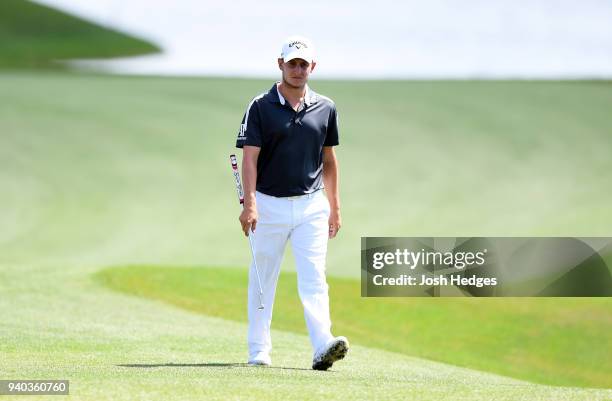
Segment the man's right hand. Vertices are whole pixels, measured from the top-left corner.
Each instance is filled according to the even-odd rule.
[[[254,232],[255,231],[258,218],[258,214],[256,208],[254,207],[249,208],[245,207],[239,217],[239,220],[241,224],[243,232],[245,233],[245,237],[249,235],[249,228]]]

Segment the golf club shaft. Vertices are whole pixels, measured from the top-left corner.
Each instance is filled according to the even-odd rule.
[[[255,269],[259,291],[260,306],[259,309],[263,309],[264,305],[263,300],[263,290],[260,276],[258,266],[257,266],[255,250],[253,238],[253,232],[251,228],[249,228],[248,237],[252,256],[253,262]],[[244,207],[244,194],[238,169],[237,159],[235,155],[230,155],[230,159],[235,180],[237,192],[240,204]]]
[[[252,256],[258,283],[259,287],[260,301],[261,306],[263,306],[263,291],[260,277],[258,267],[256,262],[255,251],[253,236],[253,233],[250,229],[248,237]]]

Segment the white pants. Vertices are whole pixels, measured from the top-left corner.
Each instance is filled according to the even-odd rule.
[[[329,202],[321,189],[317,192],[299,197],[279,198],[256,192],[257,209],[259,217],[254,235],[255,253],[263,290],[264,310],[258,310],[259,302],[259,289],[254,265],[252,262],[249,273],[248,304],[248,318],[249,322],[248,337],[249,354],[251,358],[261,352],[268,354],[271,350],[270,328],[276,287],[282,259],[286,243],[290,239],[295,260],[298,280],[298,291],[304,310],[305,319],[314,352],[332,340],[329,308],[328,287],[325,276],[325,265],[328,237],[328,221],[330,210]]]

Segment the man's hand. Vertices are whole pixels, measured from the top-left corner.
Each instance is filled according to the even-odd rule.
[[[341,222],[340,209],[331,210],[328,222],[329,232],[329,238],[332,239],[336,236],[338,232],[341,227]]]
[[[239,220],[241,224],[243,232],[244,232],[245,236],[249,236],[249,228],[254,232],[255,231],[258,218],[258,214],[256,208],[249,208],[245,207],[240,215]]]
[[[255,231],[258,218],[256,203],[257,162],[260,150],[259,147],[245,145],[243,149],[243,154],[242,173],[244,193],[244,208],[239,218],[245,236],[248,236],[250,228],[253,232]]]
[[[328,222],[328,227],[329,239],[334,239],[341,227],[340,204],[338,184],[338,163],[333,146],[323,146],[323,178],[325,190],[330,208],[330,214]]]

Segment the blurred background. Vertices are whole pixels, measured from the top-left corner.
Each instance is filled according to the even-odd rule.
[[[151,399],[193,399],[193,380],[206,380],[207,395],[221,399],[247,397],[253,391],[269,400],[316,393],[333,400],[341,396],[332,382],[323,382],[306,371],[269,370],[267,383],[252,369],[233,376],[224,368],[245,360],[246,279],[249,251],[237,219],[239,211],[229,159],[246,105],[279,78],[276,62],[283,39],[292,34],[309,35],[316,45],[319,62],[310,86],[335,100],[340,115],[340,159],[343,230],[329,246],[328,271],[335,333],[350,336],[356,350],[338,372],[344,389],[373,399],[384,380],[388,394],[422,399],[435,387],[434,399],[607,399],[612,387],[612,303],[609,298],[401,299],[360,298],[360,241],[362,236],[610,236],[612,224],[612,118],[612,5],[607,1],[522,1],[346,2],[294,4],[273,1],[220,3],[179,0],[172,2],[131,0],[3,0],[0,4],[0,317],[0,377],[70,378],[83,399],[137,399],[140,393]],[[310,353],[296,290],[292,256],[288,247],[278,289],[273,326],[280,366],[309,368]],[[109,391],[99,393],[97,384],[105,383]]]
[[[328,2],[318,1],[289,6],[283,1],[252,2],[243,0],[232,3],[231,10],[220,2],[180,0],[169,3],[164,1],[123,0],[39,0],[39,2],[151,41],[162,49],[160,54],[109,61],[77,62],[72,65],[123,73],[140,74],[275,77],[274,59],[278,56],[280,43],[292,31],[308,36],[318,45],[320,68],[316,76],[342,79],[355,78],[604,78],[612,75],[612,8],[607,0],[594,0],[578,3],[570,1],[472,1],[459,3],[447,0],[440,0],[424,3],[416,1],[396,2],[390,1],[366,2],[357,6],[351,1]]]

